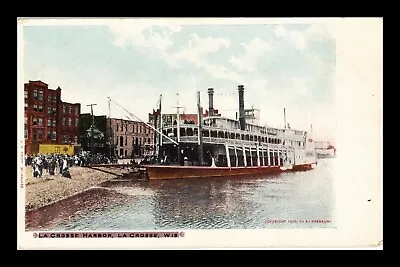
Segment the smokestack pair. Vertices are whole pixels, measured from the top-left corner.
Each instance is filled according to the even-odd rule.
[[[244,100],[244,87],[243,85],[239,85],[238,87],[239,97],[239,118],[240,128],[241,130],[245,130],[245,119]],[[213,116],[214,115],[213,100],[214,89],[213,88],[209,88],[208,90],[209,100],[209,116]]]

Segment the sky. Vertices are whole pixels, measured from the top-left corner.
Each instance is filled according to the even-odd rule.
[[[283,109],[286,108],[286,120],[292,128],[309,131],[312,123],[315,139],[334,142],[336,126],[335,107],[335,65],[336,59],[335,38],[324,23],[236,24],[195,24],[135,19],[115,20],[109,19],[98,25],[27,25],[23,27],[23,81],[40,80],[48,84],[50,89],[61,88],[63,101],[81,104],[81,113],[91,112],[88,104],[95,103],[94,115],[109,115],[108,97],[132,113],[141,120],[148,121],[148,113],[156,109],[161,95],[163,113],[175,113],[177,105],[182,106],[181,112],[196,113],[196,92],[200,91],[201,106],[208,110],[207,88],[214,88],[214,108],[227,117],[234,118],[238,107],[238,85],[244,85],[244,96],[245,108],[260,108],[260,123],[274,127],[283,127]],[[133,118],[116,105],[111,103],[111,117],[128,119]]]

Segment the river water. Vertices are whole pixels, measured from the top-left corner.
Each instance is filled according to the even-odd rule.
[[[316,169],[303,172],[286,173],[264,177],[244,178],[183,179],[159,181],[113,182],[91,191],[66,203],[60,203],[58,207],[40,212],[40,226],[30,226],[47,230],[87,231],[106,230],[118,231],[149,230],[204,229],[255,229],[278,228],[326,228],[335,226],[334,217],[333,170],[336,159],[321,159]]]

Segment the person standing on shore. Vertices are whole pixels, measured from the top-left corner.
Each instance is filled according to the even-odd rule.
[[[52,177],[55,173],[56,163],[56,160],[54,156],[52,156],[49,166],[49,173]]]

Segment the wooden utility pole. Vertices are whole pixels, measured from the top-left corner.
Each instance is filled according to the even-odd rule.
[[[90,104],[86,105],[91,107],[92,124],[91,125],[91,136],[90,140],[91,148],[91,154],[94,155],[94,126],[95,122],[94,124],[93,106],[95,106],[98,104]]]
[[[201,110],[200,95],[200,91],[197,91],[197,102],[198,120],[198,153],[199,163],[200,165],[204,165],[203,147],[202,132],[202,117]]]

